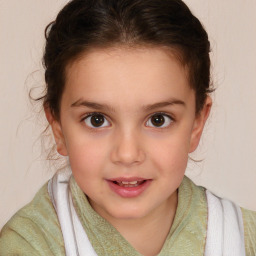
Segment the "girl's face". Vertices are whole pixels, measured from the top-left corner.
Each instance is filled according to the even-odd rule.
[[[136,219],[149,216],[160,211],[178,200],[176,191],[182,181],[186,167],[189,153],[196,149],[211,106],[211,99],[207,98],[206,104],[200,115],[195,115],[195,94],[189,85],[185,69],[170,53],[160,48],[141,48],[131,49],[119,47],[102,50],[97,49],[85,55],[67,68],[67,78],[61,102],[60,122],[53,120],[50,113],[46,113],[48,119],[52,126],[59,153],[69,157],[71,168],[76,181],[80,187],[88,197],[93,208],[101,215],[107,219]]]

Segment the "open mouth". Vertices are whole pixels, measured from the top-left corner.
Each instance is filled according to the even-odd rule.
[[[141,180],[139,181],[112,181],[113,183],[121,187],[136,187],[140,185],[141,185],[147,181],[145,180]]]
[[[152,181],[151,179],[136,178],[134,177],[132,178],[118,178],[110,180],[107,180],[111,190],[120,196],[125,198],[129,198],[136,197],[142,194],[150,185]]]

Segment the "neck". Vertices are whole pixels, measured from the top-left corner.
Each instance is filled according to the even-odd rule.
[[[126,220],[119,220],[107,219],[120,233],[138,252],[145,256],[153,256],[158,254],[161,250],[164,244],[169,232],[173,222],[175,216],[178,200],[177,190],[174,192],[168,200],[156,210],[147,215],[143,217],[138,219]]]

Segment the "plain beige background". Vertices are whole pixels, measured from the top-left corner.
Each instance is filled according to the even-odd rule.
[[[204,24],[208,32],[212,46],[213,81],[218,90],[213,94],[214,106],[200,146],[196,153],[191,156],[197,159],[205,159],[202,163],[189,163],[187,173],[197,184],[202,184],[217,194],[230,199],[242,206],[256,211],[256,169],[255,165],[256,151],[256,25],[255,15],[256,11],[256,0],[185,0],[188,5]],[[21,207],[31,200],[36,192],[53,173],[43,159],[40,146],[40,132],[44,127],[44,121],[36,117],[34,107],[30,105],[27,94],[30,87],[43,85],[43,69],[41,63],[44,42],[43,32],[45,27],[54,17],[66,1],[62,0],[8,0],[0,1],[0,114],[1,120],[0,137],[0,228]]]

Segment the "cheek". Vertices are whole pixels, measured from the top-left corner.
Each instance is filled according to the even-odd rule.
[[[77,173],[75,174],[82,176],[86,176],[95,177],[99,171],[103,168],[106,157],[107,150],[102,143],[97,143],[97,140],[89,139],[84,140],[80,139],[79,141],[73,140],[73,141],[69,143],[68,148],[69,159],[70,163],[73,173]]]
[[[184,174],[187,165],[188,159],[188,152],[189,148],[188,144],[188,140],[186,136],[176,137],[178,136],[169,136],[171,137],[167,138],[155,147],[151,147],[151,155],[155,165],[157,165],[160,170],[162,171],[161,175],[167,176],[176,174],[179,175]]]
[[[102,195],[103,197],[103,192],[101,184],[102,178],[102,174],[104,171],[104,165],[105,161],[106,149],[100,146],[92,140],[87,140],[86,143],[78,143],[70,144],[69,151],[69,160],[73,175],[77,183],[86,195],[92,198],[94,194]],[[97,188],[97,193],[95,193],[95,188]]]

